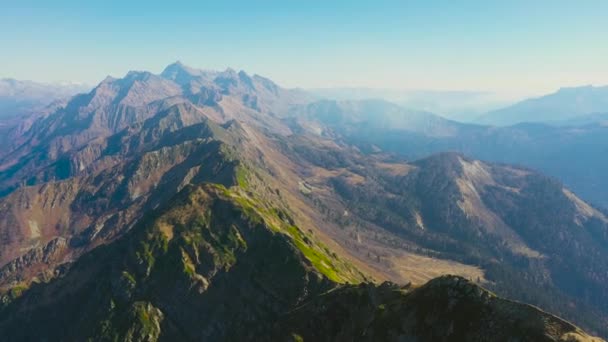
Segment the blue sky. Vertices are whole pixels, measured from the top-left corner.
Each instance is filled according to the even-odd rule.
[[[567,86],[590,84],[608,84],[608,1],[518,1],[328,1],[177,1],[158,3],[151,1],[6,1],[0,1],[0,76],[43,81],[69,80],[96,83],[107,75],[120,76],[132,69],[159,72],[169,63],[179,60],[191,66],[209,69],[235,68],[267,76],[285,86],[316,87],[359,86],[379,88],[477,90],[544,92]]]

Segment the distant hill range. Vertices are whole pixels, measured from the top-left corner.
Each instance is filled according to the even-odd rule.
[[[431,113],[408,110],[389,102],[381,100],[347,101],[324,100],[291,109],[295,116],[304,117],[309,121],[317,122],[326,129],[321,134],[330,135],[334,133],[367,152],[380,151],[396,153],[410,159],[422,158],[439,152],[454,151],[487,161],[509,163],[531,167],[559,179],[581,196],[598,206],[608,209],[608,159],[603,157],[608,151],[608,126],[604,115],[582,116],[578,118],[553,124],[539,123],[524,123],[511,126],[500,127],[466,124],[445,119]]]
[[[512,104],[522,98],[524,95],[510,94],[501,94],[492,92],[476,91],[441,90],[408,90],[364,88],[327,88],[323,89],[312,89],[308,90],[313,94],[326,99],[341,101],[355,101],[377,99],[389,101],[409,109],[414,109],[437,113],[444,117],[454,120],[472,122],[484,113]]]
[[[489,125],[504,126],[527,122],[530,123],[551,123],[569,120],[574,120],[578,118],[588,116],[592,114],[608,112],[608,86],[594,87],[596,86],[584,86],[582,87],[563,88],[555,93],[536,98],[525,100],[508,107],[490,112],[478,118],[476,122]]]

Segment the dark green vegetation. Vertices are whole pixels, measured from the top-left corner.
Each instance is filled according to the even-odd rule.
[[[519,331],[517,339],[523,341],[539,341],[576,340],[582,332],[566,322],[528,306],[501,299],[489,292],[472,284],[466,280],[458,277],[446,276],[432,280],[421,288],[400,287],[387,282],[377,287],[366,283],[356,286],[344,286],[331,291],[289,313],[279,323],[283,337],[291,335],[296,342],[296,335],[305,341],[485,341],[505,341],[513,339],[513,331]]]
[[[604,333],[605,269],[606,217],[555,182],[528,170],[483,163],[450,153],[412,163],[348,143],[348,132],[338,132],[305,114],[286,111],[307,101],[300,93],[283,89],[263,77],[233,71],[203,72],[175,63],[159,75],[133,71],[121,79],[108,78],[88,94],[79,95],[48,116],[41,116],[0,155],[0,332],[3,340],[121,341],[230,340],[396,340],[406,338],[441,340],[481,339],[558,340],[588,337],[574,326],[526,305],[506,302],[462,278],[441,278],[423,286],[373,285],[387,278],[406,283],[411,273],[401,271],[407,260],[432,260],[445,266],[443,274],[464,268],[478,272],[482,285],[512,298],[529,301],[564,315],[594,332]],[[397,109],[395,126],[410,124],[427,132],[451,132],[445,121],[418,112],[405,122]],[[347,115],[333,115],[331,105],[323,115],[337,124]],[[362,109],[370,115],[378,114],[371,106]],[[417,258],[403,258],[405,251]],[[347,110],[360,114],[360,107]]]
[[[40,339],[81,341],[91,337],[95,340],[255,340],[257,336],[267,336],[279,315],[301,303],[335,286],[334,280],[361,282],[364,277],[336,258],[324,255],[312,237],[292,238],[295,227],[285,230],[278,226],[272,226],[257,209],[244,206],[238,194],[219,186],[207,185],[198,187],[188,187],[176,196],[167,207],[151,213],[125,237],[114,243],[96,249],[80,258],[67,275],[46,285],[35,285],[23,296],[11,303],[0,312],[0,330],[5,341],[35,340]],[[23,329],[24,325],[36,326],[36,329]],[[315,268],[321,262],[325,267]]]
[[[420,289],[402,288],[387,283],[377,287],[371,284],[341,286],[331,279],[339,277],[357,283],[366,280],[334,257],[325,256],[316,243],[287,222],[280,227],[274,226],[255,208],[245,208],[237,193],[219,186],[186,187],[167,207],[152,213],[122,239],[84,255],[71,268],[67,275],[48,284],[35,285],[22,296],[0,309],[0,332],[6,341],[37,340],[41,339],[71,341],[163,341],[228,340],[232,341],[279,340],[327,341],[470,340],[505,340],[515,337],[523,341],[581,341],[589,338],[575,326],[528,306],[503,300],[461,278],[447,277],[434,280]],[[37,329],[22,329],[33,325]]]

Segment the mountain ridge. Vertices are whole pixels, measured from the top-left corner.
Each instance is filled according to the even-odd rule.
[[[556,92],[541,97],[525,100],[508,107],[490,112],[480,117],[477,122],[484,124],[489,124],[501,126],[510,125],[522,122],[553,122],[574,119],[581,116],[588,115],[600,112],[606,112],[608,109],[608,86],[589,86],[571,87],[567,87],[561,88]]]
[[[347,289],[326,292],[334,286],[314,274],[314,268],[305,272],[302,279],[299,270],[312,267],[302,263],[296,268],[292,262],[277,262],[277,256],[268,254],[295,250],[281,238],[255,238],[266,223],[256,218],[254,212],[248,212],[237,221],[237,226],[227,224],[235,219],[214,219],[234,209],[234,204],[223,202],[234,195],[224,188],[211,185],[188,189],[167,209],[163,209],[152,224],[142,224],[123,239],[105,247],[98,248],[78,261],[65,276],[44,286],[35,286],[0,310],[0,329],[9,340],[34,338],[38,336],[79,339],[95,336],[99,339],[169,340],[177,338],[184,340],[210,339],[255,340],[264,336],[305,337],[322,335],[322,340],[335,340],[330,331],[302,327],[308,319],[292,319],[313,304],[307,302],[323,293],[322,302],[337,295],[337,301]],[[573,325],[544,314],[553,324],[526,322],[525,326],[517,322],[512,326],[498,314],[486,315],[481,325],[473,328],[453,314],[463,312],[459,305],[473,305],[472,297],[481,299],[476,308],[489,307],[488,301],[492,295],[461,278],[444,277],[412,291],[402,299],[387,301],[386,305],[424,311],[427,317],[436,317],[435,311],[445,306],[455,312],[443,311],[441,321],[454,320],[456,329],[433,329],[433,337],[456,338],[489,335],[484,329],[502,329],[505,336],[518,336],[525,340],[536,340],[540,335],[548,340],[592,340]],[[409,320],[404,331],[398,325],[390,324],[403,336],[430,338],[417,321]],[[254,274],[258,285],[253,287],[237,280],[242,272]],[[28,322],[37,326],[36,330],[19,329],[24,315],[28,316]],[[437,298],[436,309],[423,308],[429,294]],[[50,316],[44,313],[57,305],[69,309]],[[529,310],[532,318],[541,313],[520,304],[510,304],[515,308]],[[259,258],[265,258],[264,270],[273,269],[271,273],[254,268]],[[397,336],[391,331],[382,331],[383,340],[396,340]],[[254,258],[253,264],[239,262],[242,252]],[[226,316],[234,305],[238,306],[239,315],[228,320]],[[378,332],[366,330],[362,337],[376,339]],[[174,259],[180,251],[183,270],[173,268],[180,258]],[[395,290],[395,286],[383,284],[376,291]],[[70,310],[70,302],[81,300],[77,311]],[[214,209],[201,213],[197,209],[208,206]],[[340,316],[349,321],[360,315]],[[87,296],[92,290],[98,294],[95,299]],[[407,304],[421,297],[422,304]],[[115,258],[120,255],[125,255],[124,264]],[[222,310],[215,309],[218,300],[222,302]],[[361,310],[361,306],[348,305],[353,310]],[[203,326],[195,317],[205,317]],[[347,337],[356,335],[338,335],[338,341]],[[180,221],[190,225],[180,228]],[[370,304],[379,305],[376,298]],[[457,293],[467,290],[463,297]],[[271,243],[269,247],[255,247]],[[243,303],[241,295],[249,299]],[[281,277],[273,276],[280,270]],[[216,231],[208,236],[207,230]],[[345,330],[350,326],[342,322]],[[299,307],[293,312],[289,307]],[[265,228],[270,232],[277,228]],[[303,239],[305,244],[314,243]],[[208,259],[214,267],[210,269]],[[338,306],[331,305],[334,311]]]
[[[129,297],[160,283],[149,276],[146,265],[150,252],[186,274],[183,285],[209,282],[206,271],[240,264],[228,249],[248,253],[229,223],[233,222],[242,238],[251,227],[265,226],[260,236],[275,235],[290,246],[281,253],[332,284],[392,280],[421,284],[441,274],[457,273],[512,298],[534,302],[601,334],[604,317],[598,307],[606,297],[599,286],[603,280],[588,268],[573,270],[572,279],[563,278],[571,265],[563,260],[581,261],[583,248],[600,268],[606,258],[588,236],[606,237],[606,226],[600,214],[561,185],[530,170],[481,162],[458,154],[446,153],[412,163],[380,151],[369,151],[349,142],[347,132],[336,129],[354,112],[357,127],[364,127],[387,106],[379,102],[352,103],[334,116],[319,115],[318,107],[331,115],[336,107],[329,101],[302,113],[302,100],[262,79],[229,70],[208,81],[198,74],[179,83],[146,72],[131,73],[124,79],[110,79],[93,92],[73,99],[69,105],[35,123],[13,150],[0,160],[6,193],[0,198],[0,242],[3,248],[0,288],[5,308],[0,318],[0,325],[14,334],[24,316],[43,315],[55,305],[70,307],[58,320],[80,319],[67,296],[41,311],[35,307],[37,295],[70,289],[69,284],[87,284],[83,296],[94,288],[83,270],[102,267],[98,277],[104,281],[88,308],[90,322],[71,330],[71,339],[102,331],[118,337],[144,335],[159,339],[162,333],[180,337],[175,321],[188,326],[188,337],[201,337],[179,310],[160,297]],[[445,138],[462,129],[454,123],[422,113],[412,113],[390,105],[400,125]],[[542,232],[556,210],[564,213],[547,242],[534,244],[536,230]],[[251,332],[231,328],[218,318],[221,329],[205,331],[221,339],[232,332],[252,339]],[[228,297],[240,291],[235,284],[251,284],[246,277],[220,286]],[[197,285],[201,292],[184,285],[173,295],[180,299],[186,293],[207,298],[206,289]],[[145,224],[169,207],[174,223]],[[254,268],[279,261],[257,257],[243,263]],[[59,336],[61,324],[41,325],[50,336]],[[110,297],[125,302],[122,315],[112,310]],[[530,214],[535,200],[547,203],[541,214]],[[560,248],[560,233],[580,246]],[[584,281],[588,293],[578,293],[570,284]],[[184,198],[194,193],[199,205],[184,204]],[[543,257],[559,261],[550,270],[542,263]],[[108,261],[92,268],[83,266],[102,259]],[[207,215],[223,217],[210,226]],[[532,290],[540,284],[549,297]],[[153,318],[152,322],[136,321],[141,315]],[[170,254],[163,241],[175,243]],[[217,201],[224,209],[208,210]],[[264,325],[264,333],[271,334],[274,327]],[[518,214],[526,218],[522,223],[513,220]],[[287,311],[270,308],[271,315]],[[75,120],[85,124],[66,127]],[[569,301],[575,304],[570,309],[562,305]],[[280,110],[287,103],[293,111]],[[282,274],[269,272],[269,279]]]
[[[497,127],[458,123],[433,116],[423,116],[424,112],[418,114],[418,119],[409,111],[381,101],[365,102],[377,106],[372,110],[364,112],[362,105],[344,105],[338,101],[324,101],[322,106],[312,104],[298,107],[291,112],[315,119],[314,121],[291,118],[291,128],[317,135],[332,134],[368,153],[383,152],[396,154],[411,160],[423,158],[432,154],[447,151],[457,151],[478,159],[493,162],[514,164],[529,167],[558,178],[586,200],[605,209],[608,205],[608,193],[604,191],[606,182],[604,175],[608,170],[608,165],[603,158],[596,157],[604,154],[608,144],[606,138],[606,125],[600,120],[591,120],[581,125],[567,124],[525,123],[504,127]],[[341,121],[330,121],[339,116]],[[388,116],[402,119],[397,120]]]

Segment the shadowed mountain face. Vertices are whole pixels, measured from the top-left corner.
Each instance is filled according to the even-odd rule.
[[[334,284],[307,259],[304,250],[316,250],[317,246],[313,240],[307,240],[305,249],[298,248],[300,230],[286,222],[270,223],[252,204],[247,196],[220,186],[186,187],[167,207],[151,213],[125,237],[114,243],[97,249],[82,257],[65,276],[46,286],[33,287],[23,298],[8,306],[1,314],[0,331],[12,341],[44,338],[55,340],[82,340],[94,336],[99,340],[254,340],[258,337],[268,336],[277,317],[302,302],[331,288]],[[37,330],[25,330],[20,328],[25,321],[36,322]],[[352,282],[365,279],[357,273],[350,274],[344,271]],[[330,255],[326,267],[332,267],[334,260]]]
[[[437,137],[452,137],[470,128],[425,113],[404,111],[396,106],[379,110],[376,102],[340,105],[328,102],[303,107],[307,95],[281,88],[265,78],[231,70],[221,72],[199,71],[175,62],[160,75],[132,71],[122,79],[106,79],[90,93],[73,97],[66,105],[39,119],[17,137],[0,158],[0,334],[12,340],[197,340],[313,340],[486,339],[497,336],[527,340],[560,340],[589,338],[580,329],[538,309],[500,299],[478,286],[484,286],[515,299],[528,301],[605,336],[608,298],[604,288],[607,263],[608,218],[558,183],[527,169],[479,162],[457,154],[442,154],[412,163],[381,153],[366,153],[349,142],[349,130],[363,129],[372,118],[384,113],[392,116],[376,127],[388,125]],[[415,284],[405,287],[371,284],[383,280]],[[464,277],[441,278],[418,288],[429,279],[450,272]],[[25,323],[37,329],[22,329]],[[344,123],[345,131],[335,130]]]
[[[290,146],[297,159],[310,161],[314,166],[302,171],[305,181],[318,208],[350,234],[347,241],[360,257],[404,275],[411,280],[426,281],[431,269],[444,267],[481,282],[488,281],[487,286],[501,294],[537,305],[570,318],[588,322],[600,330],[605,323],[604,304],[597,304],[607,299],[602,280],[598,278],[597,270],[608,267],[607,239],[608,220],[605,214],[588,205],[557,181],[525,168],[484,163],[453,153],[440,154],[411,163],[379,155],[363,156],[329,145],[320,145],[307,141]],[[454,265],[441,265],[426,259],[403,255],[403,251],[442,260],[449,260],[478,267],[473,269]],[[319,167],[326,168],[332,171],[320,171]],[[415,268],[408,263],[418,263]]]
[[[450,276],[444,276],[431,281],[422,287],[414,289],[385,283],[378,287],[368,285],[346,286],[329,292],[289,313],[279,324],[286,337],[291,330],[291,336],[314,341],[419,341],[511,340],[513,330],[522,332],[516,339],[524,341],[574,341],[593,340],[569,324],[529,306],[516,303],[495,297],[492,293],[482,289],[461,278]],[[542,326],[551,328],[545,330]]]
[[[0,311],[0,330],[8,341],[37,339],[80,340],[93,337],[97,340],[257,340],[269,338],[279,340],[376,340],[395,341],[406,339],[437,340],[484,340],[493,337],[526,341],[592,341],[591,337],[572,325],[532,307],[500,299],[464,279],[453,277],[437,279],[418,289],[385,284],[379,287],[370,284],[340,287],[327,277],[339,276],[355,282],[363,280],[362,276],[347,269],[333,269],[331,274],[321,272],[307,253],[321,253],[314,241],[299,238],[303,233],[286,220],[276,226],[248,202],[247,198],[221,187],[205,186],[186,189],[176,197],[170,206],[153,214],[118,242],[97,249],[82,257],[66,275],[47,285],[34,286],[24,295]],[[328,267],[339,261],[331,255],[324,263]],[[25,323],[35,325],[37,329],[21,329]]]

